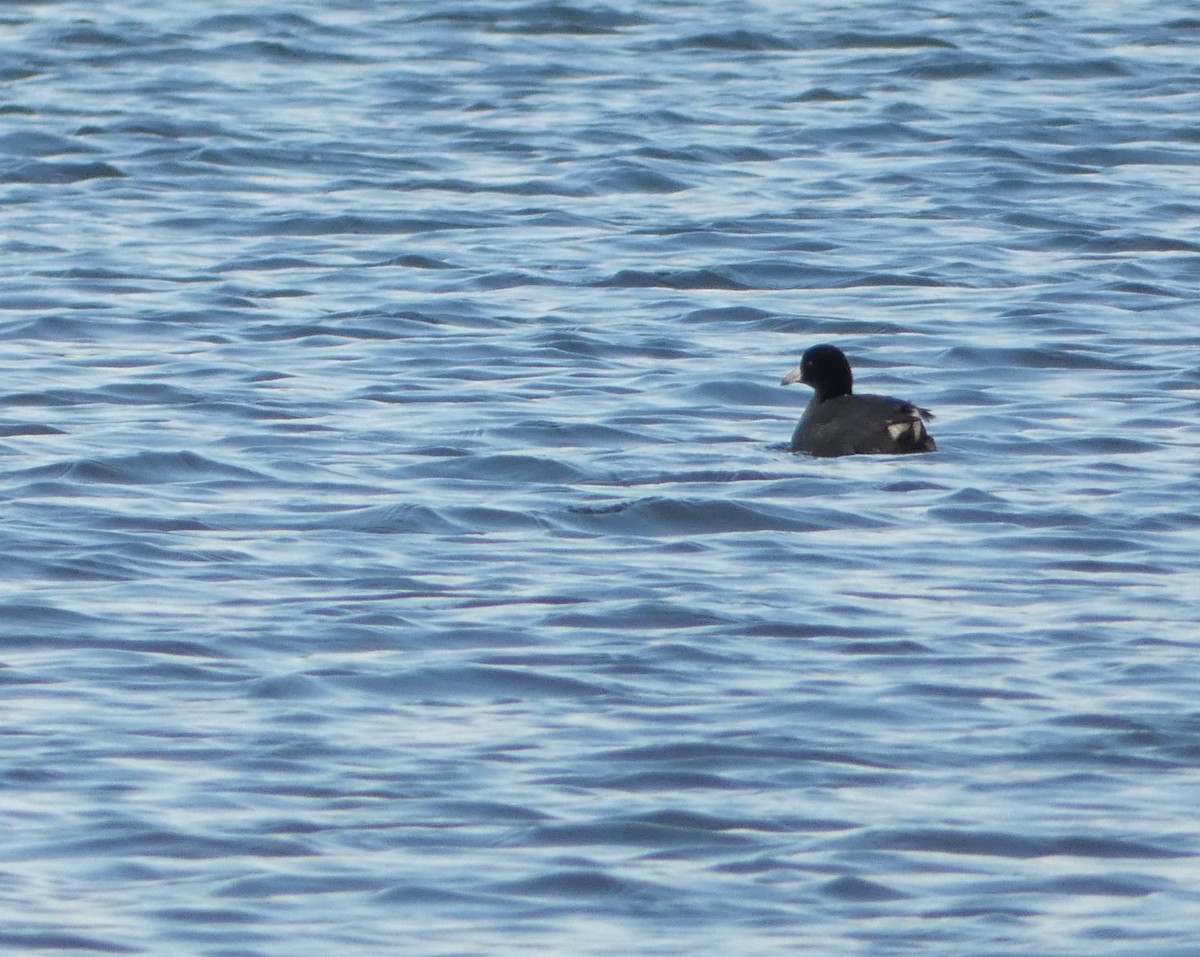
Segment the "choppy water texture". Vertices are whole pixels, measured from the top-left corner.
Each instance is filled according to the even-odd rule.
[[[0,758],[0,945],[19,952],[238,955],[768,954],[1192,956],[1200,951],[1197,421],[1200,416],[1200,15],[1185,3],[472,2],[42,2],[2,7],[0,364],[3,748]],[[932,407],[938,455],[812,461],[786,451],[808,390],[777,385],[805,347],[823,340],[846,349],[864,386]]]

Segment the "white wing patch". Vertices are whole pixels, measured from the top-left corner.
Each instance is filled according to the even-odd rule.
[[[932,419],[932,415],[925,410],[913,407],[903,410],[910,413],[910,417],[897,421],[889,423],[886,428],[893,441],[900,441],[903,437],[915,444],[924,442],[927,433],[922,420],[927,417]]]

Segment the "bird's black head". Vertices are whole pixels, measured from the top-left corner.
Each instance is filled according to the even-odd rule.
[[[840,349],[828,343],[810,347],[803,355],[800,364],[781,381],[783,385],[801,382],[813,388],[819,400],[825,400],[852,393],[852,374],[849,362]]]

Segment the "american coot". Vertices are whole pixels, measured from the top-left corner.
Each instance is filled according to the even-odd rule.
[[[796,427],[791,444],[792,451],[825,457],[859,454],[895,454],[933,452],[938,447],[923,423],[934,418],[930,412],[903,400],[884,396],[852,393],[852,375],[850,365],[842,351],[833,345],[824,344],[809,348],[802,356],[801,363],[782,380],[782,386],[800,382],[812,387],[815,393]]]

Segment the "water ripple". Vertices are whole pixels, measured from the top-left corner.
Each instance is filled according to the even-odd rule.
[[[134,6],[16,3],[5,9],[0,334],[4,342],[0,631],[6,842],[0,946],[21,950],[184,954],[423,953],[885,953],[1190,957],[1197,949],[1193,796],[1200,721],[1195,705],[1196,371],[1197,18],[1170,8],[904,5],[474,2]],[[777,386],[806,347],[825,340],[846,348],[860,390],[904,396],[937,412],[938,455],[813,460],[786,447],[809,393]]]

